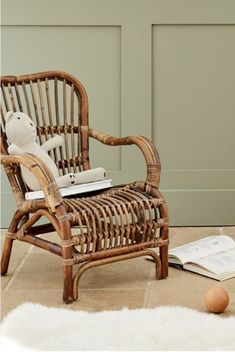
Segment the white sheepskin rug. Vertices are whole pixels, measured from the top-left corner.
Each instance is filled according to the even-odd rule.
[[[18,346],[18,351],[25,351],[29,349],[44,351],[49,350],[79,351],[100,350],[110,351],[137,350],[174,350],[220,350],[235,350],[235,317],[222,318],[208,313],[203,313],[186,308],[165,306],[152,309],[143,309],[115,311],[106,311],[95,313],[91,313],[83,311],[76,311],[60,308],[50,308],[37,304],[26,303],[20,306],[10,312],[3,320],[1,334],[3,351],[17,350],[13,347]]]

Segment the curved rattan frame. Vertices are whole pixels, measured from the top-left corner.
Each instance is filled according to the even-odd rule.
[[[81,275],[88,269],[100,265],[147,255],[152,256],[156,266],[156,275],[158,279],[168,277],[168,212],[166,202],[158,189],[159,185],[161,167],[158,153],[152,142],[143,136],[131,136],[119,138],[113,137],[88,127],[88,101],[86,92],[80,81],[65,72],[55,71],[49,71],[30,75],[16,76],[6,76],[1,78],[3,101],[6,112],[10,107],[15,111],[23,109],[19,92],[19,86],[23,89],[27,112],[31,110],[25,86],[31,85],[31,92],[34,96],[32,85],[37,84],[43,122],[43,126],[37,125],[38,133],[47,137],[57,131],[64,133],[66,138],[71,137],[73,133],[78,133],[81,143],[81,157],[73,156],[64,160],[56,160],[59,166],[67,167],[78,164],[80,169],[86,170],[90,168],[89,159],[89,138],[93,138],[104,144],[112,146],[129,145],[135,144],[141,151],[145,157],[147,169],[146,181],[133,182],[125,187],[118,193],[102,192],[94,198],[82,201],[78,199],[73,201],[75,208],[70,208],[71,202],[61,198],[58,188],[52,175],[44,163],[34,155],[30,154],[12,156],[7,154],[7,142],[4,130],[4,110],[1,105],[2,126],[1,141],[1,163],[4,167],[14,195],[18,209],[15,213],[9,226],[3,249],[1,264],[1,275],[7,274],[13,241],[18,240],[24,241],[48,251],[61,257],[63,268],[63,299],[67,304],[78,298],[78,285]],[[78,117],[80,125],[72,124],[68,125],[66,121],[67,113],[64,114],[64,126],[46,126],[46,115],[43,103],[42,86],[45,82],[47,101],[50,103],[48,88],[48,80],[53,80],[55,84],[55,101],[58,105],[57,80],[62,81],[64,98],[67,84],[78,97],[80,109]],[[98,220],[93,221],[93,242],[98,241],[89,253],[88,244],[86,253],[78,252],[75,248],[76,242],[71,233],[71,227],[80,224],[81,231],[85,224],[89,227],[92,220],[92,211],[104,214],[102,222]],[[24,166],[34,173],[44,192],[45,200],[26,201],[24,195],[27,188],[21,176],[20,165]],[[125,223],[120,230],[116,225],[116,240],[122,231],[121,244],[117,241],[108,247],[111,213],[116,218],[126,215],[128,210],[132,216],[137,216],[139,224]],[[37,235],[56,230],[60,240],[60,245],[39,237]],[[151,218],[151,211],[157,209],[159,213],[159,220],[146,220],[144,206],[149,212]],[[44,225],[36,225],[41,216],[45,216],[49,222]],[[73,275],[73,265],[80,263],[78,271]],[[159,246],[159,256],[149,248]],[[133,237],[124,240],[124,231]],[[63,99],[64,112],[66,107],[66,99]],[[102,232],[103,227],[106,233],[104,238]],[[71,93],[71,107],[74,100]],[[35,105],[36,97],[31,96]],[[102,241],[106,242],[106,247],[104,248]],[[39,113],[36,106],[35,114]],[[154,234],[159,230],[159,236]],[[82,216],[85,219],[82,224]],[[50,104],[48,110],[50,115]],[[143,201],[141,197],[146,197]],[[92,204],[97,206],[92,208]],[[78,237],[80,242],[82,237]]]

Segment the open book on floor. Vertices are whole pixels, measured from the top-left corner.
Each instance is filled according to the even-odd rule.
[[[234,277],[235,277],[235,241],[231,237],[222,235],[212,236],[177,247],[173,249],[169,250],[169,264],[178,265],[187,270],[221,281]]]
[[[62,197],[68,196],[96,191],[112,187],[112,180],[110,179],[104,179],[104,180],[93,182],[81,184],[78,184],[70,187],[62,188],[59,189]],[[25,192],[25,199],[27,200],[42,199],[44,198],[44,194],[42,190],[38,191]]]

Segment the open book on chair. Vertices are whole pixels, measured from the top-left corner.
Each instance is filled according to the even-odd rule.
[[[62,197],[68,196],[85,193],[95,191],[112,187],[112,180],[110,179],[106,179],[98,181],[87,183],[79,184],[64,188],[60,188],[59,190],[61,194]],[[42,190],[37,191],[25,192],[25,199],[27,200],[42,199],[44,198],[44,194]]]
[[[180,266],[187,270],[221,281],[234,277],[235,277],[235,241],[231,237],[222,235],[212,236],[177,247],[173,249],[169,250],[169,263]]]

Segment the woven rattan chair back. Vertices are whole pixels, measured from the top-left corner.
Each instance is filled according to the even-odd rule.
[[[12,76],[2,77],[1,84],[1,90],[2,94],[1,99],[1,124],[2,134],[1,149],[2,153],[6,154],[8,145],[6,139],[4,126],[5,122],[4,116],[7,111],[19,111],[24,112],[30,116],[34,122],[37,128],[37,140],[39,144],[43,143],[55,134],[61,134],[64,138],[64,145],[56,150],[50,152],[50,156],[53,158],[59,169],[61,175],[70,172],[78,172],[89,168],[88,147],[88,107],[87,96],[85,90],[79,81],[68,74],[59,72],[51,71],[38,74],[26,75],[18,77]]]

